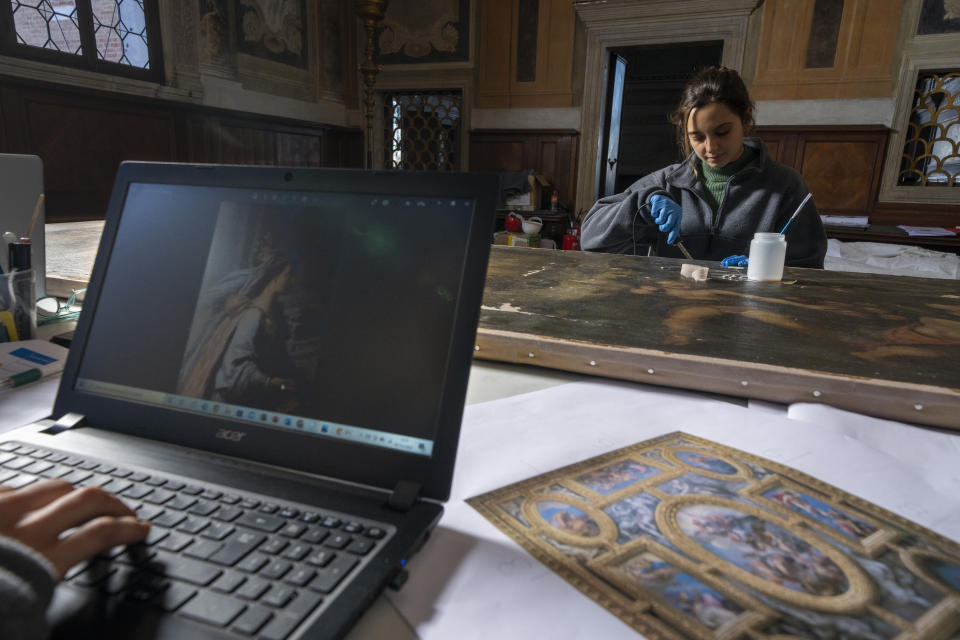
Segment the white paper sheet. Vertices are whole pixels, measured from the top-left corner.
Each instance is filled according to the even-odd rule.
[[[840,416],[812,423],[679,392],[628,384],[594,381],[570,384],[466,408],[454,483],[445,514],[429,543],[409,564],[411,578],[402,590],[387,595],[421,638],[469,640],[475,638],[636,638],[638,634],[534,559],[464,502],[466,498],[584,459],[680,429],[785,464],[868,499],[951,538],[960,538],[960,492],[946,490],[956,466],[957,437],[893,422],[880,428],[889,430],[885,436],[873,436],[868,425]],[[903,455],[906,445],[922,447],[923,455]]]
[[[13,389],[6,389],[0,393],[0,434],[50,416],[59,386],[60,376],[56,375]]]

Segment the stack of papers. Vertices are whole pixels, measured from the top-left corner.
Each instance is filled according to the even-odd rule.
[[[825,215],[821,215],[822,222],[826,226],[843,227],[861,229],[867,229],[869,225],[868,220],[868,216],[847,216]]]
[[[910,236],[956,236],[957,232],[955,229],[939,227],[922,227],[916,226],[898,225],[898,228],[902,229]]]

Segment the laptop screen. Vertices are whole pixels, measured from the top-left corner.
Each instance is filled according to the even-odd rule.
[[[472,217],[457,214],[477,206],[471,198],[161,184],[130,183],[74,387],[78,392],[228,420],[240,430],[250,425],[430,456],[433,448]]]

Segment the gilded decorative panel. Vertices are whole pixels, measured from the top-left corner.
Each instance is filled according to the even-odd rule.
[[[704,439],[676,432],[584,461],[469,499],[468,503],[552,570],[639,632],[656,639],[783,638],[946,638],[960,629],[960,545],[867,502],[783,465]]]

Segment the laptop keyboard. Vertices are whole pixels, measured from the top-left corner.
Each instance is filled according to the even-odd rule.
[[[328,603],[360,563],[391,536],[389,525],[330,512],[317,512],[301,505],[278,503],[262,496],[130,469],[17,442],[0,442],[0,484],[17,489],[44,478],[60,478],[78,486],[97,486],[116,495],[152,525],[144,543],[111,549],[67,572],[66,582],[133,602],[139,602],[238,634],[270,640],[284,640],[312,612]]]

